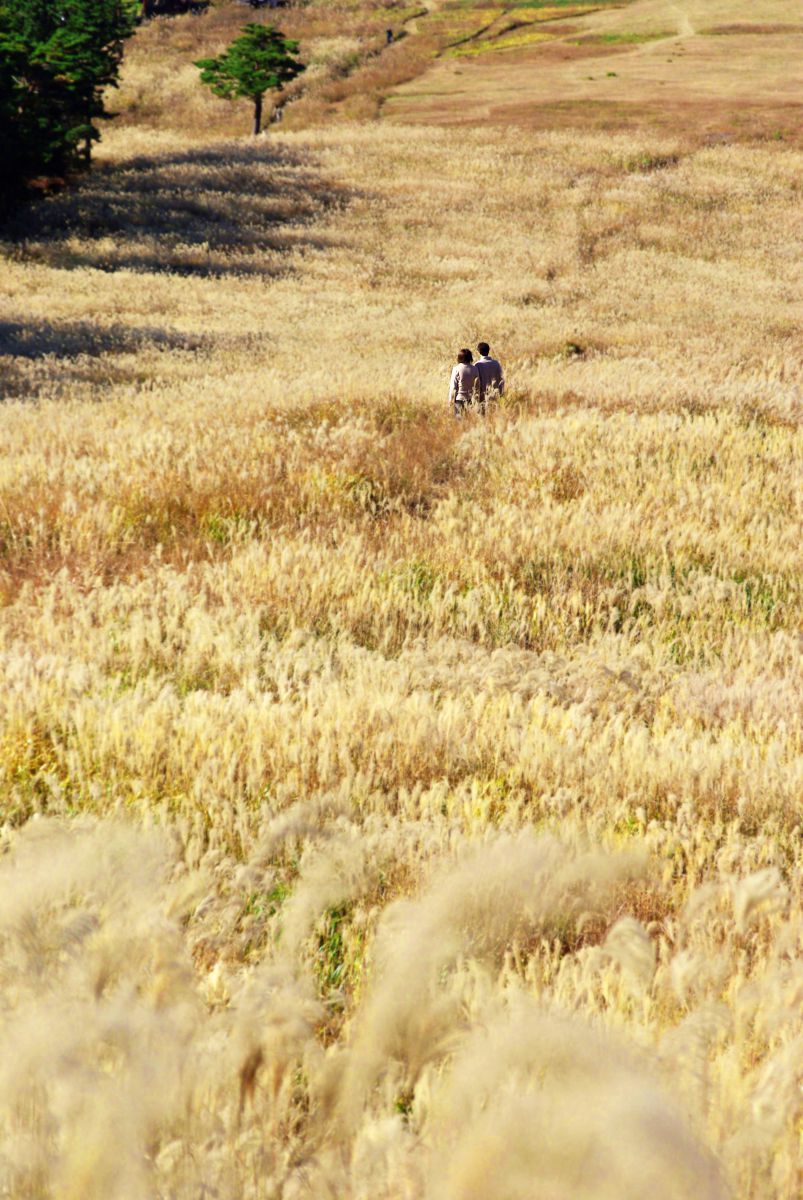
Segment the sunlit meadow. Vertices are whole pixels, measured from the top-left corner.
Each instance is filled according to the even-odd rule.
[[[147,76],[136,54],[94,176],[22,214],[3,232],[0,439],[0,1195],[22,1200],[643,1200],[797,1200],[801,1189],[803,1023],[801,509],[800,155],[781,141],[706,145],[680,127],[670,136],[340,123],[223,142],[126,108]],[[446,400],[454,352],[485,336],[506,364],[508,391],[486,419],[454,420]],[[325,26],[327,62],[351,49]]]

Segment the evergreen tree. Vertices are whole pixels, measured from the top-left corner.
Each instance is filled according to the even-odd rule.
[[[199,14],[205,11],[209,6],[209,0],[142,0],[141,7],[141,14],[144,21],[156,16],[169,16],[187,13]]]
[[[25,61],[24,45],[12,27],[7,12],[0,6],[0,161],[4,165],[0,177],[0,212],[8,200],[16,191],[27,170],[27,155],[28,145],[22,121],[22,95],[20,83],[21,69]]]
[[[107,88],[117,86],[125,39],[133,32],[136,22],[136,7],[128,0],[56,0],[47,7],[55,11],[55,27],[46,39],[37,44],[32,62],[42,66],[55,81],[65,97],[70,126],[65,132],[68,146],[81,147],[81,156],[86,166],[90,164],[92,144],[100,137],[95,122],[106,115],[103,94]]]
[[[199,60],[195,64],[201,71],[201,81],[210,87],[214,94],[227,99],[248,98],[254,103],[254,120],[253,131],[256,136],[261,130],[263,99],[266,92],[279,89],[296,77],[306,68],[292,56],[298,51],[298,42],[286,39],[280,31],[271,26],[249,24],[244,27],[241,34],[222,55],[215,58]]]
[[[32,43],[30,39],[30,12],[23,13],[19,4],[0,3],[0,164],[0,209],[4,209],[20,196],[25,180],[43,172],[59,172],[62,168],[62,138],[52,122],[44,118],[41,100],[48,87],[48,77],[32,62]]]
[[[11,197],[26,177],[42,172],[59,173],[80,161],[90,164],[92,142],[99,138],[95,122],[105,115],[103,91],[117,83],[124,41],[135,28],[139,0],[0,0],[0,149],[4,170],[2,193]]]

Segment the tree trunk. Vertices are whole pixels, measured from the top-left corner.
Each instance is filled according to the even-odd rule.
[[[155,0],[142,0],[142,16],[145,21],[151,18],[153,14],[155,4]]]
[[[254,97],[254,125],[253,132],[256,137],[261,131],[262,116],[263,98],[262,94],[261,94]]]

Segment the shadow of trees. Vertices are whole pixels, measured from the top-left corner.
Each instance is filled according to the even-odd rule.
[[[181,333],[150,326],[137,327],[118,324],[103,325],[89,320],[71,321],[28,320],[24,321],[0,321],[0,400],[28,399],[44,393],[52,397],[77,393],[76,389],[88,388],[94,396],[107,387],[136,380],[142,376],[143,364],[139,357],[134,363],[119,356],[140,355],[144,352],[186,352],[193,355],[210,350],[212,342],[208,337]]]
[[[138,157],[119,164],[99,165],[90,176],[54,197],[31,204],[0,229],[6,252],[26,261],[43,262],[63,269],[88,267],[111,271],[163,272],[209,277],[233,274],[271,276],[287,273],[286,255],[300,246],[325,250],[330,241],[313,227],[329,210],[347,205],[351,194],[320,175],[310,154],[262,141],[251,143],[230,143]]]
[[[205,339],[199,336],[182,334],[157,328],[119,325],[102,326],[90,321],[64,322],[35,321],[17,322],[0,321],[0,357],[7,356],[31,360],[51,356],[66,358],[107,354],[135,353],[147,347],[164,350],[197,350],[203,347]]]
[[[57,195],[28,205],[0,228],[0,257],[66,269],[90,268],[148,275],[156,272],[198,277],[283,276],[293,269],[292,254],[299,249],[326,249],[333,244],[322,227],[329,212],[347,206],[353,194],[322,177],[312,154],[261,140],[252,143],[231,142],[133,158],[122,163],[98,166],[89,176]],[[161,351],[203,356],[214,351],[215,339],[207,334],[191,335],[146,324],[131,325],[86,319],[87,305],[83,304],[79,320],[27,318],[19,312],[0,322],[0,399],[91,393],[153,373]],[[131,287],[148,287],[132,278]],[[137,364],[124,356],[138,355]]]

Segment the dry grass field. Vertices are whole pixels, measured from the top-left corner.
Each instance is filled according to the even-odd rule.
[[[20,214],[1,232],[0,327],[0,1196],[34,1200],[798,1200],[803,1182],[803,663],[800,261],[801,157],[792,140],[745,131],[706,145],[703,124],[676,119],[606,133],[592,110],[559,130],[511,120],[488,131],[458,94],[429,119],[420,97],[381,103],[402,66],[360,57],[366,109],[390,120],[349,120],[351,74],[330,69],[342,20],[324,5],[281,13],[322,54],[322,78],[290,105],[280,133],[237,139],[248,111],[204,96],[187,64],[244,17],[227,6],[194,21],[159,22],[138,33],[93,176]],[[447,374],[456,350],[484,336],[504,360],[509,388],[488,417],[456,421],[447,409]],[[437,53],[441,80],[461,62],[431,30],[455,10],[443,5],[398,43],[410,72]],[[510,95],[499,100],[503,52],[464,56],[497,105],[526,103],[512,50]],[[626,33],[663,31],[664,9],[642,2],[594,18]],[[609,56],[635,99],[653,40]],[[362,4],[349,17],[360,56],[387,22],[385,8]],[[744,22],[743,6],[716,1],[711,26]],[[743,35],[792,49],[798,33]],[[784,23],[770,0],[755,20]]]

